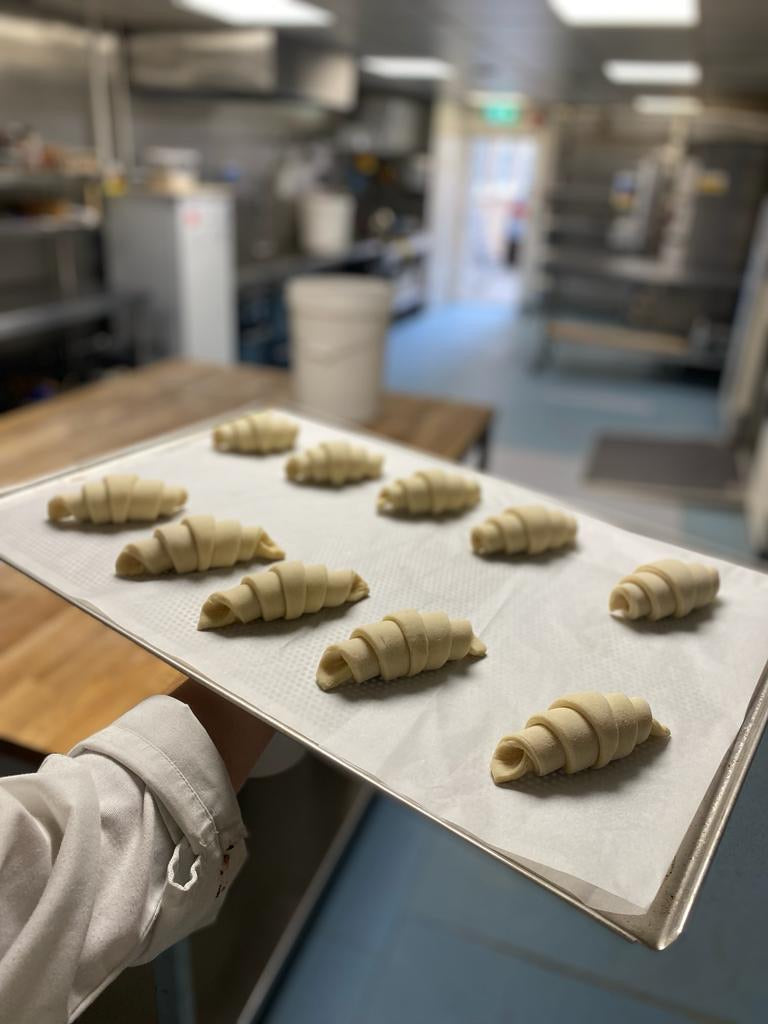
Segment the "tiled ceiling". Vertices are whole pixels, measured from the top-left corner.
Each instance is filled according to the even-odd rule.
[[[705,77],[696,91],[707,99],[741,100],[768,106],[768,0],[701,0],[702,23],[694,29],[658,30],[576,29],[565,27],[551,12],[545,0],[315,0],[338,15],[333,28],[308,34],[359,53],[431,55],[449,59],[468,86],[521,90],[540,100],[617,101],[628,95],[626,87],[611,86],[601,74],[602,61],[611,58],[660,59],[694,59],[701,63]],[[97,11],[105,26],[131,30],[201,28],[219,24],[181,11],[168,0],[28,0],[23,10],[82,21],[86,10]]]

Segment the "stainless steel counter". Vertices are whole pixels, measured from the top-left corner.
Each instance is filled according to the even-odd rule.
[[[553,250],[548,253],[543,262],[543,269],[547,272],[613,279],[629,284],[668,287],[738,290],[742,275],[719,271],[711,271],[695,268],[672,266],[659,260],[643,257],[574,251],[560,252]]]
[[[135,297],[106,292],[95,292],[64,299],[42,301],[5,310],[0,309],[0,344],[28,336],[112,316],[131,302],[135,301]]]
[[[306,254],[293,254],[257,261],[242,266],[238,269],[237,278],[238,289],[241,293],[249,290],[280,283],[290,277],[300,274],[331,270],[338,267],[377,261],[384,253],[384,243],[376,239],[368,239],[353,244],[347,252],[332,256],[313,256]]]

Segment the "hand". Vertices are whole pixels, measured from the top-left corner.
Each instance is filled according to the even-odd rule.
[[[235,790],[239,790],[249,775],[254,765],[274,734],[274,730],[264,722],[209,689],[190,679],[186,679],[173,693],[173,697],[187,704],[208,733],[223,760]]]

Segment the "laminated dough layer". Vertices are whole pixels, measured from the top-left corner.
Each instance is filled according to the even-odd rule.
[[[714,601],[719,589],[720,581],[717,568],[700,563],[686,563],[676,559],[664,559],[640,566],[632,574],[623,578],[610,594],[609,610],[631,620],[645,618],[654,621],[671,616],[679,618]]]
[[[467,620],[451,619],[444,612],[424,612],[408,609],[387,615],[379,622],[357,628],[345,642],[328,646],[323,654],[317,672],[316,681],[321,689],[330,690],[349,682],[360,683],[379,676],[386,681],[440,668],[447,663],[471,656],[480,657],[486,654],[486,646],[473,632],[471,624]]]
[[[183,487],[166,484],[158,480],[143,479],[134,474],[112,474],[83,485],[79,491],[56,495],[48,502],[48,517],[52,522],[72,517],[81,522],[91,522],[95,524],[121,524],[131,521],[153,521],[163,516],[169,516],[178,512],[187,500],[187,492]]]
[[[302,615],[359,601],[369,594],[368,584],[353,569],[330,570],[324,565],[309,565],[299,561],[280,562],[259,574],[244,576],[238,586],[211,595],[203,606],[198,624],[200,630],[217,628],[237,622],[246,623],[261,619],[268,622],[278,619],[295,619]]]
[[[213,446],[222,451],[230,451],[243,453],[266,454],[285,451],[293,447],[299,428],[297,423],[289,417],[271,410],[251,413],[216,427],[213,432]]]
[[[539,554],[549,550],[559,549],[573,542],[577,532],[576,518],[558,509],[540,505],[521,505],[508,508],[498,515],[490,517],[473,528],[471,535],[472,546],[475,553],[485,555],[501,552],[505,554]]]
[[[383,456],[358,445],[346,441],[336,440],[322,442],[316,446],[291,456],[286,463],[286,474],[288,479],[301,483],[329,484],[336,486],[381,476]]]
[[[391,513],[404,513],[410,515],[441,515],[447,513],[457,513],[475,506],[480,498],[480,486],[474,478],[436,468],[430,468],[396,480],[382,488],[378,498],[377,506],[379,511]]]
[[[284,553],[261,526],[243,526],[238,520],[218,520],[208,515],[195,515],[184,518],[181,523],[156,528],[153,536],[125,546],[117,559],[115,571],[121,576],[159,575],[167,572],[186,573],[232,566],[237,563],[257,559],[276,560],[284,557]]]
[[[599,768],[628,755],[651,736],[667,738],[670,731],[654,719],[648,704],[643,698],[627,696],[621,693],[580,692],[567,695],[553,702],[547,711],[530,717],[523,730],[502,738],[497,745],[491,761],[491,776],[497,785],[519,780],[529,773],[541,776],[563,769],[570,774],[592,767]]]

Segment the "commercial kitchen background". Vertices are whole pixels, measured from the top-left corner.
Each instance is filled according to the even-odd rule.
[[[287,27],[269,15],[291,4],[253,3],[260,14],[236,20],[248,5],[204,0],[31,0],[0,4],[0,411],[13,410],[131,367],[168,358],[290,367],[292,353],[282,288],[291,277],[304,272],[383,274],[394,282],[393,318],[385,361],[385,387],[482,403],[494,409],[489,469],[625,525],[764,568],[768,552],[768,435],[764,431],[768,277],[768,7],[760,0],[601,3],[596,0],[327,0],[309,8],[317,24]],[[260,934],[260,903],[274,886],[287,908],[305,895],[310,875],[288,871],[295,845],[312,847],[320,862],[339,835],[350,796],[342,779],[306,760],[271,780],[253,780],[243,796],[257,853],[220,923],[191,941],[191,980],[201,1021],[319,1022],[585,1020],[748,1022],[765,1019],[768,985],[762,964],[768,891],[764,871],[768,758],[761,752],[685,936],[663,955],[632,947],[409,812],[380,800],[370,807],[268,1000],[257,978],[273,947]],[[154,984],[162,970],[131,970],[82,1017],[84,1021],[155,1020]],[[308,785],[317,796],[310,816],[303,807]]]

